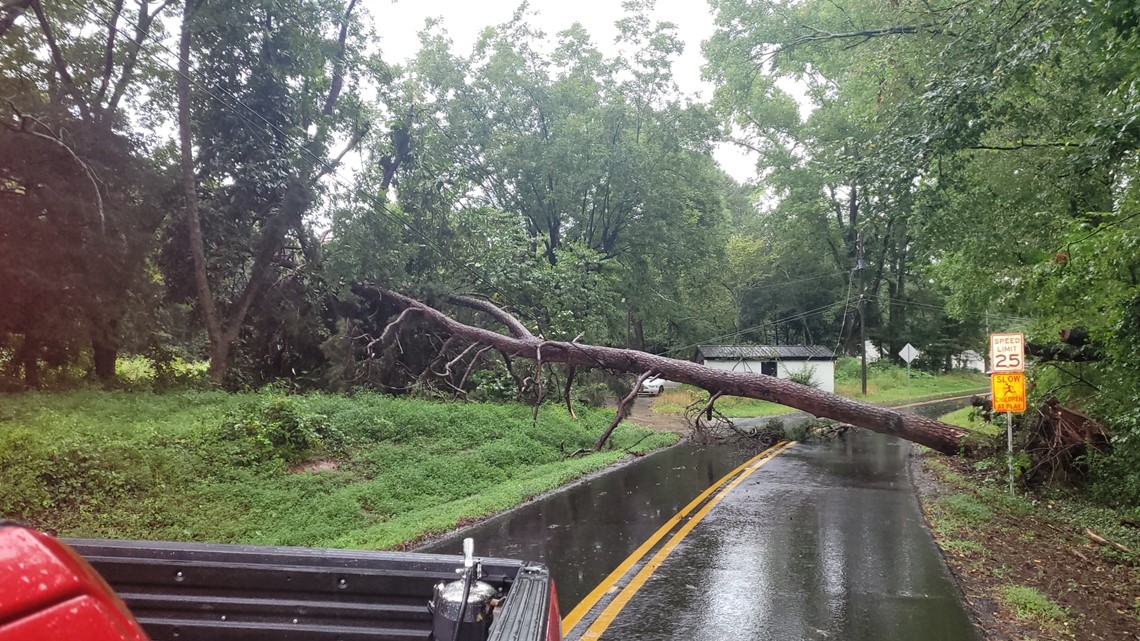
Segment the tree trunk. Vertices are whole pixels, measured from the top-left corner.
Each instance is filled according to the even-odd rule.
[[[92,341],[92,350],[95,375],[102,382],[107,383],[113,381],[115,377],[118,346],[110,342],[102,341]]]
[[[558,362],[579,367],[598,367],[639,374],[650,372],[667,379],[700,387],[714,393],[760,399],[793,407],[817,416],[834,419],[922,444],[944,453],[955,454],[967,445],[962,442],[968,431],[934,420],[845,398],[787,380],[751,373],[722,371],[693,363],[631,350],[557,341],[545,341],[523,330],[512,329],[513,336],[464,324],[423,303],[394,292],[359,283],[352,288],[357,295],[375,300],[381,299],[399,309],[415,308],[420,311],[424,319],[441,327],[458,339],[491,346],[507,354],[533,359],[539,356],[544,363]]]
[[[177,76],[177,103],[180,149],[181,185],[185,202],[185,213],[193,262],[194,280],[199,307],[204,319],[208,335],[210,363],[209,378],[216,385],[220,385],[226,374],[226,358],[217,359],[218,353],[228,353],[228,345],[225,341],[209,283],[196,186],[196,174],[194,166],[192,136],[190,78],[190,61],[194,14],[199,2],[195,0],[185,0],[179,43],[179,68]]]
[[[24,339],[20,355],[23,367],[23,375],[25,387],[29,389],[39,389],[41,385],[39,373],[38,363],[39,341],[30,335],[26,333]]]
[[[221,387],[225,380],[228,370],[228,361],[231,343],[223,340],[216,343],[212,341],[209,350],[209,366],[207,374],[212,385],[216,387]]]

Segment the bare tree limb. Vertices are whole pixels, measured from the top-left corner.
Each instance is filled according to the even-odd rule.
[[[100,84],[93,102],[96,106],[100,104],[110,85],[110,81],[114,66],[114,49],[118,31],[118,22],[122,12],[124,0],[114,0],[111,17],[107,22],[108,29],[106,43],[104,49],[104,64]]]
[[[505,368],[515,383],[519,396],[521,397],[523,391],[524,385],[523,381],[514,370],[512,360],[508,354],[500,349],[499,352],[503,359]]]
[[[454,295],[448,298],[449,303],[486,313],[506,326],[513,336],[524,339],[531,339],[535,338],[528,328],[512,315],[490,302],[466,296]]]
[[[558,362],[579,367],[592,367],[598,364],[614,370],[628,372],[654,372],[673,381],[690,384],[729,395],[760,399],[794,407],[817,416],[829,418],[912,441],[944,453],[955,454],[969,445],[962,442],[968,431],[935,420],[845,398],[784,379],[744,372],[721,371],[697,364],[633,350],[564,342],[518,338],[458,322],[440,311],[401,294],[358,283],[351,288],[357,295],[374,300],[380,299],[399,308],[413,307],[421,310],[426,320],[465,340],[493,346],[505,355],[533,358],[541,356],[544,362]]]
[[[458,385],[461,389],[464,387],[467,380],[474,367],[479,361],[482,358],[483,354],[492,348],[492,346],[485,346],[476,353],[468,365]]]
[[[310,185],[315,184],[327,175],[336,171],[345,156],[351,151],[356,148],[370,129],[368,126],[362,126],[357,129],[350,140],[332,160],[322,163],[323,165],[317,173],[308,181]]]
[[[402,324],[409,318],[420,313],[420,310],[413,308],[405,308],[396,319],[388,324],[383,331],[380,337],[374,339],[366,345],[365,350],[371,359],[377,351],[381,351],[386,347],[395,339]],[[374,348],[379,345],[378,349]]]
[[[42,6],[41,0],[33,0],[30,6],[35,14],[47,43],[56,72],[67,93],[71,95],[84,120],[91,121],[91,116],[90,108],[71,75],[66,61],[55,37],[53,29],[48,21]]]
[[[576,367],[571,365],[566,367],[567,376],[564,389],[564,396],[567,408],[568,411],[572,419],[577,419],[572,403],[571,395],[574,379],[576,372]]]
[[[626,396],[621,399],[617,407],[614,419],[595,444],[594,451],[600,451],[617,427],[628,415],[630,410],[629,407],[646,380],[654,375],[654,371],[646,371],[639,376]]]
[[[710,396],[710,397],[704,408],[697,414],[698,418],[702,414],[706,414],[709,421],[713,420],[713,408],[715,401],[721,397],[722,393],[718,391]]]
[[[346,44],[351,15],[358,0],[350,0],[342,16],[338,40],[338,44],[330,89],[322,110],[324,117],[332,114],[338,101],[343,86],[346,56]]]
[[[465,356],[471,352],[471,350],[479,346],[479,343],[472,343],[457,356],[445,364],[444,375],[448,377],[452,376],[452,367],[462,361]]]
[[[22,114],[11,100],[5,100],[16,117],[17,123],[0,122],[0,125],[14,132],[26,134],[46,141],[64,150],[73,161],[82,169],[92,186],[96,209],[101,229],[105,229],[105,218],[104,205],[98,177],[93,168],[74,151],[63,139],[62,135],[55,132],[44,123],[35,117]]]

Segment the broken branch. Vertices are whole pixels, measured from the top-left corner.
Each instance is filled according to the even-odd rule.
[[[620,423],[629,414],[629,406],[641,388],[642,384],[649,378],[654,375],[654,371],[647,371],[640,375],[627,395],[619,402],[614,419],[596,443],[594,447],[594,451],[600,451]]]

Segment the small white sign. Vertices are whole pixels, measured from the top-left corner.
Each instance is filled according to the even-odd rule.
[[[992,372],[1019,372],[1024,371],[1025,360],[1024,355],[1024,333],[995,333],[990,336],[990,363]]]
[[[900,351],[899,355],[908,365],[921,354],[913,345],[908,342]]]

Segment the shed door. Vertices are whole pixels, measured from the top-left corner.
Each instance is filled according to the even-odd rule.
[[[769,376],[776,377],[777,375],[777,363],[773,361],[761,362],[761,374]]]

